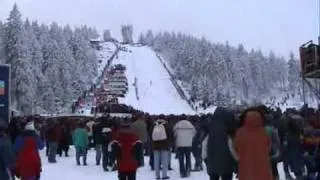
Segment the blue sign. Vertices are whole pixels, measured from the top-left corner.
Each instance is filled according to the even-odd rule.
[[[9,123],[10,119],[10,66],[8,65],[0,65],[0,120],[5,121],[8,123]]]

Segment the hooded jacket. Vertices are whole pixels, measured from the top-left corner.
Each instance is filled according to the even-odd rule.
[[[116,155],[117,153],[118,168],[119,172],[126,173],[131,173],[136,171],[139,166],[139,162],[138,160],[140,159],[138,151],[139,153],[142,149],[142,143],[130,128],[124,128],[120,130],[118,135],[113,142],[111,142],[110,146],[113,147],[113,152],[114,150]],[[136,149],[139,148],[141,149]]]
[[[235,118],[232,112],[224,108],[218,107],[214,113],[212,119],[209,120],[208,124],[205,128],[208,135],[208,139],[206,147],[202,147],[207,150],[207,156],[206,160],[207,166],[207,171],[209,175],[214,174],[222,175],[223,174],[229,174],[235,172],[236,162],[229,148],[229,144],[228,142],[229,138],[233,136],[236,126]]]
[[[185,120],[181,120],[175,125],[173,129],[175,138],[175,142],[176,146],[174,147],[192,147],[193,136],[194,137],[196,133],[195,127],[190,123],[192,122]]]
[[[131,127],[142,142],[146,143],[148,140],[148,136],[147,125],[145,121],[140,119],[138,120],[133,123],[132,123]]]
[[[237,154],[239,158],[238,166],[239,180],[271,180],[273,179],[270,161],[271,141],[264,129],[262,119],[260,118],[255,118],[247,117],[244,122],[244,126],[239,129],[236,133],[235,142],[235,147]]]

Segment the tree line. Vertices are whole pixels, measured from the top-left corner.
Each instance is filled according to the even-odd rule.
[[[193,102],[199,102],[205,107],[211,105],[229,105],[237,102],[242,103],[256,103],[260,101],[282,93],[288,95],[293,96],[298,95],[302,96],[302,82],[299,73],[299,62],[291,52],[288,59],[276,56],[272,50],[267,57],[259,50],[254,49],[247,51],[241,43],[238,47],[232,47],[227,41],[225,44],[217,43],[212,43],[204,38],[199,39],[192,36],[180,33],[162,32],[155,34],[150,30],[140,35],[138,40],[141,44],[150,46],[165,59],[174,72],[175,79],[181,82],[189,94],[190,98]]]
[[[72,102],[93,84],[93,80],[97,73],[97,60],[95,52],[90,46],[90,39],[99,37],[97,31],[93,28],[85,26],[71,28],[69,25],[61,26],[55,23],[49,25],[40,24],[36,21],[23,20],[16,4],[14,6],[8,18],[5,22],[0,22],[0,63],[11,64],[11,93],[12,107],[26,114],[36,113],[50,113],[59,111],[70,106]]]

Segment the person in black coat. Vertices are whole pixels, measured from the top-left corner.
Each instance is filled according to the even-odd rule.
[[[211,180],[219,180],[220,176],[224,180],[232,180],[232,176],[235,171],[236,166],[236,162],[234,158],[231,153],[228,141],[233,138],[236,130],[236,123],[235,119],[234,114],[226,109],[218,106],[212,117],[209,121],[205,121],[203,126],[204,130],[208,136],[207,149],[207,156],[205,160],[207,167],[207,172],[209,175]]]
[[[202,141],[203,141],[205,137],[205,133],[202,129],[201,126],[201,122],[206,121],[207,116],[202,116],[200,120],[195,123],[196,124],[195,126],[196,130],[196,134],[193,139],[192,144],[192,152],[195,159],[195,162],[194,171],[203,171],[202,160],[203,162],[201,154],[202,152]]]
[[[100,121],[102,120],[100,119],[98,119],[95,123],[92,128],[93,134],[93,138],[95,143],[96,157],[96,165],[100,165],[101,158],[102,152],[102,126]]]
[[[64,122],[63,122],[57,127],[60,129],[61,133],[61,138],[59,140],[57,152],[61,158],[63,151],[66,157],[70,156],[68,154],[69,148],[71,137],[70,129],[66,123]]]

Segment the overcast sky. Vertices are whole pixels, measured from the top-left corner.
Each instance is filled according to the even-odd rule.
[[[279,55],[287,57],[290,51],[297,53],[299,45],[311,39],[316,40],[319,33],[319,0],[0,0],[0,20],[6,19],[15,1],[17,3],[24,17],[41,21],[47,23],[54,21],[65,24],[68,23],[74,25],[86,24],[97,28],[101,30],[106,28],[111,29],[113,35],[118,37],[120,33],[120,26],[123,24],[133,24],[135,34],[148,29],[158,30],[180,31],[200,37],[203,36],[214,42],[224,42],[228,40],[230,44],[235,45],[242,43],[247,49],[254,48],[259,48],[266,52],[273,50]]]

